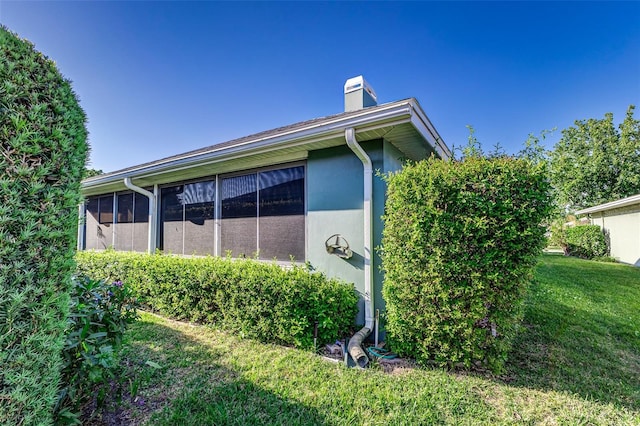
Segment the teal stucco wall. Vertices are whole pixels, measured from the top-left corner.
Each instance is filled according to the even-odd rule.
[[[363,167],[361,162],[347,146],[331,148],[310,152],[307,163],[307,215],[307,258],[313,267],[324,272],[329,276],[354,283],[356,290],[362,294],[364,290],[364,262]],[[391,145],[380,140],[374,140],[360,143],[372,160],[374,171],[384,173],[397,170],[402,166],[402,154]],[[373,207],[374,249],[380,246],[383,226],[382,218],[386,191],[386,185],[382,178],[376,173],[373,178]],[[347,260],[328,254],[325,249],[325,240],[333,234],[340,234],[348,241],[353,252],[353,257]],[[381,292],[383,280],[380,257],[375,249],[372,264],[374,274],[372,293],[374,297],[374,308],[384,312],[384,303]],[[360,312],[355,320],[357,324],[364,324],[363,302],[361,297]]]

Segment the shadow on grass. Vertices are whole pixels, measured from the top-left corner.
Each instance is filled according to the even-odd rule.
[[[134,424],[173,425],[179,424],[200,425],[222,424],[229,425],[293,425],[325,425],[325,419],[315,410],[277,395],[242,378],[239,373],[221,365],[220,359],[233,349],[206,344],[180,331],[156,322],[141,322],[132,327],[126,358],[129,364],[128,381],[139,385],[136,397],[131,399],[125,416]]]
[[[530,289],[524,318],[525,328],[516,339],[507,365],[509,385],[577,394],[586,399],[609,403],[640,411],[640,337],[637,314],[633,300],[625,302],[625,297],[640,298],[640,271],[611,269],[601,265],[579,261],[546,258],[537,270],[537,279]],[[573,278],[585,276],[584,280]],[[614,278],[619,273],[621,277]]]

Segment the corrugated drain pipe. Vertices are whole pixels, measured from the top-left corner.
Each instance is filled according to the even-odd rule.
[[[156,244],[155,245],[156,239],[156,198],[155,194],[151,192],[132,184],[130,177],[124,177],[124,185],[128,188],[147,197],[149,200],[149,216],[148,220],[149,225],[148,234],[148,248],[147,250],[149,254],[153,254],[155,252]]]
[[[365,273],[364,289],[365,326],[351,337],[347,350],[360,369],[366,367],[369,362],[368,357],[361,347],[362,343],[373,330],[374,326],[374,319],[373,315],[374,309],[374,297],[372,293],[373,272],[372,265],[372,243],[373,239],[372,218],[372,199],[373,171],[371,159],[360,145],[356,142],[355,131],[352,127],[345,130],[345,139],[349,147],[363,163],[364,185],[363,207],[364,213],[364,275]]]

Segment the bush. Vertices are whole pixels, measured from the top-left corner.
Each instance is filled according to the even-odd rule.
[[[84,277],[74,277],[73,282],[69,320],[63,352],[62,388],[56,409],[58,420],[74,421],[80,415],[76,412],[82,403],[90,399],[97,394],[99,399],[104,397],[109,380],[114,378],[123,337],[127,327],[137,319],[137,303],[128,287],[120,281],[109,283]]]
[[[549,187],[543,166],[535,166],[527,161],[505,157],[489,158],[470,157],[461,162],[449,162],[431,159],[408,165],[402,170],[387,176],[388,192],[381,254],[386,275],[383,290],[387,311],[387,331],[392,348],[400,354],[414,357],[421,363],[452,367],[476,364],[486,365],[497,371],[502,367],[521,316],[521,303],[535,263],[545,243],[545,228],[539,225],[550,213]]]
[[[313,344],[314,323],[318,321],[318,344],[333,341],[352,326],[357,310],[358,298],[353,285],[326,278],[322,273],[312,272],[298,265],[285,269],[275,264],[249,260],[235,260],[213,257],[195,257],[189,258],[158,254],[150,255],[109,250],[102,252],[83,251],[76,254],[79,272],[98,278],[126,281],[130,285],[143,304],[173,318],[214,324],[243,336],[269,342],[288,344],[303,348],[311,348]]]
[[[81,202],[80,185],[87,155],[85,116],[69,84],[56,69],[54,62],[35,50],[33,45],[0,26],[0,321],[0,424],[50,424],[60,381],[61,354],[68,311],[70,279],[74,268],[73,258],[78,221],[77,205]]]
[[[565,229],[565,237],[567,245],[567,251],[569,255],[589,259],[606,256],[608,252],[605,236],[600,227],[596,225],[581,225]]]

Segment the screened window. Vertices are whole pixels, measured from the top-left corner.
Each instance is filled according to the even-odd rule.
[[[113,224],[113,195],[109,195],[107,196],[103,196],[99,198],[99,218],[98,222],[101,224]]]
[[[99,213],[99,198],[95,197],[90,197],[87,201],[86,205],[86,209],[87,215],[91,215],[96,221],[98,221]]]
[[[183,207],[178,195],[182,193],[182,186],[176,186],[172,187],[164,188],[161,191],[161,208],[162,222],[183,221]]]
[[[117,223],[133,223],[134,199],[134,194],[132,193],[118,195],[118,202],[117,204],[118,210]]]
[[[269,171],[260,173],[260,206],[259,213],[261,217],[268,216],[304,215],[304,167],[298,167]]]
[[[161,232],[162,249],[169,252],[184,254],[213,254],[215,245],[214,232],[215,202],[215,180],[206,181],[168,187],[161,190],[161,219],[162,223]]]
[[[148,223],[149,217],[149,198],[141,194],[136,193],[134,196],[134,223]]]
[[[183,205],[185,210],[185,220],[190,221],[196,224],[202,224],[207,220],[213,220],[215,212],[214,206],[215,188],[215,181],[208,181],[184,185],[183,192],[177,196]]]
[[[257,252],[261,259],[289,260],[292,256],[298,260],[305,260],[305,197],[304,166],[265,171],[222,179],[222,200],[221,245],[223,254],[230,251],[233,257],[253,256]]]
[[[304,175],[304,166],[263,172],[259,173],[259,253],[261,259],[269,259],[288,260],[292,257],[300,261],[305,259]]]
[[[96,196],[88,198],[86,202],[85,233],[85,239],[84,244],[86,249],[105,249],[113,244],[113,228],[111,225],[113,221],[113,194],[102,196]]]
[[[230,252],[233,257],[253,257],[257,250],[257,174],[250,174],[241,176],[226,178],[222,180],[221,197],[221,247],[223,255]]]
[[[222,179],[222,218],[248,218],[257,216],[257,185],[256,174],[252,174]]]

